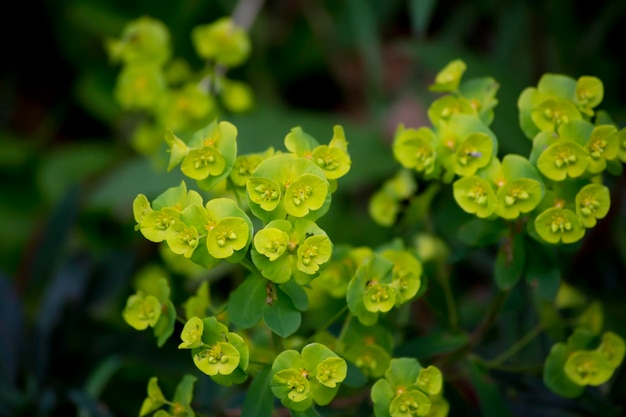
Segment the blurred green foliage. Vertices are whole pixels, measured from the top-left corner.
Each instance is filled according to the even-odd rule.
[[[161,19],[172,32],[173,51],[198,69],[203,65],[193,52],[190,29],[231,13],[236,2],[228,0],[162,2],[105,0],[52,0],[14,3],[1,32],[5,47],[0,77],[0,210],[3,221],[0,238],[0,416],[136,416],[145,394],[146,381],[158,372],[161,389],[169,396],[184,373],[193,373],[193,366],[172,342],[158,349],[150,334],[136,332],[125,324],[120,314],[138,268],[150,262],[162,262],[154,247],[133,231],[132,200],[140,192],[152,198],[166,188],[180,183],[180,173],[165,174],[162,166],[137,154],[130,145],[129,133],[136,120],[116,106],[112,93],[117,71],[107,59],[102,39],[117,36],[128,21],[144,15]],[[528,153],[530,144],[518,127],[516,101],[519,93],[546,72],[598,76],[606,87],[603,104],[620,128],[626,124],[626,61],[622,49],[626,1],[610,0],[593,3],[563,0],[548,1],[360,0],[267,0],[251,29],[252,54],[246,65],[233,70],[233,77],[250,82],[258,105],[251,113],[226,117],[239,128],[240,152],[259,152],[280,142],[293,126],[301,126],[314,137],[326,137],[330,125],[343,124],[354,162],[333,202],[333,214],[320,221],[325,230],[334,230],[333,241],[376,246],[403,232],[376,226],[367,213],[367,198],[397,170],[389,143],[398,122],[414,128],[426,124],[426,104],[435,96],[426,89],[438,69],[457,57],[468,63],[468,76],[492,75],[501,85],[493,128],[500,141],[499,153]],[[626,394],[626,376],[621,369],[607,393],[592,388],[581,400],[562,400],[547,390],[539,378],[503,372],[485,372],[479,366],[451,381],[446,391],[452,416],[495,415],[572,416],[613,415]],[[626,175],[613,181],[611,212],[577,248],[559,253],[562,278],[603,304],[606,328],[626,335],[626,310],[622,299],[626,289]],[[461,240],[482,238],[458,226],[468,218],[458,210],[436,211],[437,223],[446,225],[436,233],[452,245],[453,287],[459,298],[461,326],[470,328],[482,320],[492,287],[492,267],[496,254],[468,249]],[[445,316],[442,289],[434,286],[426,301],[420,302],[409,326],[414,336],[395,349],[425,360],[464,345],[456,334],[437,335],[432,318]],[[519,285],[509,295],[492,331],[479,348],[487,356],[494,356],[526,333],[541,308],[529,309],[530,295]],[[208,415],[236,415],[244,395],[198,378],[194,407]],[[518,354],[528,362],[545,356],[551,345],[548,340]],[[173,279],[172,298],[180,305],[190,283]],[[208,274],[213,278],[231,271],[219,269]],[[355,415],[367,406],[354,404]]]

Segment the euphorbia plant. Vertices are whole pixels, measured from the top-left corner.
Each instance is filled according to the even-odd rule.
[[[272,393],[276,401],[244,402],[243,415],[270,416],[276,407],[287,407],[294,416],[310,414],[342,397],[363,395],[376,417],[446,416],[451,408],[444,394],[447,372],[469,370],[471,375],[496,368],[552,325],[562,331],[541,368],[546,387],[564,397],[580,396],[586,387],[605,384],[624,360],[624,340],[613,331],[602,332],[602,312],[578,306],[576,321],[562,317],[558,296],[567,298],[553,258],[543,249],[579,242],[610,210],[610,194],[602,176],[622,170],[625,133],[596,109],[602,101],[603,85],[597,78],[546,74],[535,87],[524,90],[518,100],[520,128],[533,143],[530,155],[500,154],[498,138],[490,126],[496,116],[498,83],[491,77],[463,80],[466,65],[461,59],[451,62],[436,75],[431,91],[443,94],[427,109],[431,127],[397,128],[391,151],[401,168],[372,195],[369,207],[373,220],[386,227],[402,221],[418,230],[412,236],[403,235],[375,247],[333,241],[335,233],[320,226],[323,217],[333,212],[333,196],[352,167],[346,131],[336,124],[328,141],[320,141],[297,126],[282,135],[284,148],[274,147],[240,155],[238,128],[222,116],[217,98],[230,110],[242,110],[252,99],[246,88],[226,78],[226,68],[244,63],[251,47],[246,32],[228,17],[193,29],[192,38],[197,53],[209,66],[199,74],[177,70],[170,60],[167,29],[159,22],[144,17],[130,24],[120,40],[108,43],[112,60],[124,63],[115,92],[121,106],[144,112],[158,143],[145,146],[138,140],[135,147],[154,158],[161,144],[168,150],[167,171],[178,169],[186,179],[151,200],[139,193],[132,204],[137,231],[168,254],[162,258],[169,266],[194,264],[210,271],[227,262],[245,276],[234,280],[225,300],[213,299],[207,280],[180,306],[173,305],[166,273],[156,266],[145,269],[123,311],[124,320],[138,331],[153,328],[159,347],[176,333],[178,348],[190,350],[193,364],[201,374],[219,385],[248,387],[248,396],[265,398]],[[466,226],[476,233],[467,245],[494,247],[493,277],[500,292],[485,322],[472,333],[461,328],[446,269],[447,246],[422,228],[433,230],[429,210],[438,193],[450,190],[453,205],[470,216]],[[537,309],[544,318],[533,333],[490,362],[475,351],[506,298],[523,276],[540,276],[547,293]],[[461,342],[446,351],[436,364],[396,352],[396,345],[406,341],[402,330],[408,310],[427,294],[433,278],[440,278],[448,311],[446,327]],[[190,407],[193,376],[185,377],[180,400],[166,401],[153,377],[148,384],[148,397],[139,415],[195,415]],[[320,292],[341,304],[329,321],[312,330],[306,327],[311,303]]]

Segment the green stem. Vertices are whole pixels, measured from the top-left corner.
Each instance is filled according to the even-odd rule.
[[[496,357],[490,360],[487,360],[485,364],[487,367],[494,368],[499,366],[503,363],[508,359],[512,357],[516,354],[532,341],[543,331],[543,327],[541,323],[539,323],[529,332],[505,351]]]
[[[332,324],[336,321],[345,313],[348,308],[348,304],[345,304],[339,311],[328,320],[320,327],[319,327],[315,333],[308,338],[306,340],[304,344],[310,343],[314,338],[317,335],[325,330]],[[351,316],[349,313],[348,317]]]
[[[437,270],[438,275],[444,292],[450,325],[452,330],[458,330],[458,315],[455,301],[453,295],[450,283],[450,277],[444,265],[443,261],[438,261]]]
[[[275,352],[276,350],[277,354],[284,351],[285,350],[284,345],[284,339],[272,331],[271,333],[272,337],[272,341],[274,346]]]
[[[338,342],[341,342],[343,339],[349,326],[353,316],[351,313],[349,313],[346,318],[340,331],[340,333],[338,337]]]

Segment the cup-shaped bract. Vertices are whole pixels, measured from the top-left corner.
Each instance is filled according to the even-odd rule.
[[[314,148],[312,152],[312,159],[323,171],[327,179],[331,180],[335,180],[344,176],[348,173],[351,167],[351,159],[347,147],[348,143],[345,137],[345,133],[343,127],[339,125],[335,125],[333,129],[333,136],[328,145],[320,145]]]
[[[602,337],[600,344],[597,348],[596,351],[605,357],[610,366],[614,368],[614,369],[620,366],[624,358],[626,351],[626,345],[623,338],[612,332],[605,332]]]
[[[432,173],[435,168],[436,156],[435,148],[437,139],[434,133],[431,129],[424,127],[417,129],[399,129],[394,138],[393,149],[393,153],[395,158],[403,167],[415,170],[426,175]]]
[[[315,220],[325,214],[330,207],[331,197],[330,187],[322,169],[315,164],[312,160],[291,154],[278,154],[270,157],[261,162],[249,178],[246,188],[249,206],[253,214],[266,223],[279,218],[283,218],[287,215]]]
[[[208,317],[203,319],[203,328],[200,346],[192,349],[191,353],[194,363],[199,370],[208,375],[216,382],[223,385],[229,385],[243,382],[247,377],[246,371],[249,363],[249,351],[247,345],[241,337],[235,333],[229,332],[227,327],[223,324],[217,321],[216,317]]]
[[[614,369],[610,364],[607,357],[596,351],[584,350],[580,350],[574,352],[570,355],[565,363],[564,371],[567,376],[575,383],[583,386],[587,385],[596,386],[600,385],[608,381],[613,374]]]
[[[129,325],[137,330],[144,330],[149,327],[154,327],[161,316],[161,303],[154,295],[147,295],[140,291],[128,298],[125,308],[123,311],[123,318]]]
[[[176,209],[166,207],[159,210],[152,210],[144,215],[139,225],[139,229],[144,237],[148,240],[157,243],[164,241],[168,235],[168,229],[179,220],[180,214]]]
[[[348,347],[342,355],[353,362],[367,377],[378,378],[384,375],[384,373],[388,366],[391,359],[390,354],[382,347],[376,344],[355,344]]]
[[[542,183],[533,179],[521,178],[506,182],[503,186],[499,188],[496,197],[497,201],[496,214],[501,217],[507,219],[515,219],[519,217],[521,213],[528,213],[535,209],[541,201],[543,197],[543,190]]]
[[[126,65],[139,64],[148,64],[161,65],[168,61],[171,55],[170,38],[170,34],[166,25],[159,20],[148,16],[143,16],[130,22],[126,25],[120,38],[107,40],[106,46],[109,57],[113,62],[121,62]]]
[[[541,131],[555,132],[561,125],[566,124],[574,120],[581,120],[582,116],[574,104],[569,100],[555,96],[551,96],[532,109],[530,116],[536,127]]]
[[[441,384],[436,381],[441,374],[435,367],[429,367],[425,372],[419,362],[413,358],[399,358],[391,360],[388,368],[385,373],[385,377],[376,381],[371,390],[371,397],[374,404],[374,413],[376,417],[404,417],[429,415],[431,408],[432,402],[437,400],[441,394]],[[425,382],[427,376],[435,378],[431,383]],[[437,395],[429,392],[438,391]]]
[[[223,17],[209,24],[196,26],[192,31],[192,41],[198,56],[206,60],[211,60],[221,65],[232,67],[242,64],[248,58],[251,48],[250,41],[248,35],[244,29],[236,25],[232,18],[228,17]]]
[[[235,187],[245,188],[248,181],[251,175],[256,169],[259,164],[265,159],[266,159],[274,153],[274,148],[270,148],[263,153],[253,153],[237,156],[229,177]],[[279,189],[277,185],[275,189]]]
[[[166,88],[165,81],[161,69],[154,65],[147,64],[128,65],[122,69],[118,75],[114,89],[114,96],[116,100],[124,110],[146,110],[151,111],[156,109]]]
[[[187,176],[196,180],[200,188],[210,190],[221,181],[228,177],[236,160],[237,146],[237,128],[229,122],[215,120],[203,128],[194,133],[188,144],[190,150],[182,160],[181,165],[181,171]]]
[[[189,226],[182,222],[178,221],[173,223],[167,230],[165,239],[171,251],[176,254],[182,255],[186,258],[190,258],[198,245],[199,241],[199,234],[197,229],[193,225]]]
[[[206,213],[204,228],[207,232],[206,243],[206,247],[209,255],[217,259],[226,259],[231,262],[237,262],[245,255],[248,245],[252,242],[253,232],[253,227],[252,222],[246,213],[239,207],[235,201],[227,198],[216,198],[211,200],[205,205]]]
[[[607,161],[614,160],[618,155],[619,149],[618,132],[616,127],[612,125],[600,125],[594,127],[586,144],[585,149],[589,155],[589,163],[587,171],[592,174],[598,174],[605,170],[607,165]]]
[[[602,219],[608,214],[610,206],[610,193],[608,188],[601,184],[592,183],[586,185],[580,189],[575,198],[576,206],[576,213],[579,217],[584,227],[589,228],[593,227],[597,224],[597,219]]]
[[[479,132],[468,135],[459,145],[456,150],[455,157],[455,173],[461,176],[467,176],[474,175],[478,169],[482,168],[488,165],[493,155],[494,149],[494,139],[485,133]]]
[[[257,252],[267,257],[270,262],[276,260],[285,253],[289,244],[289,240],[290,238],[287,232],[277,227],[269,227],[269,225],[256,233],[254,237],[254,247]]]
[[[544,183],[540,174],[534,166],[525,158],[519,155],[511,154],[507,154],[503,159],[499,169],[493,179],[498,188],[496,195],[497,203],[496,210],[496,214],[501,217],[507,219],[515,219],[522,213],[528,213],[535,209],[540,203],[544,197],[545,189]]]
[[[430,85],[429,90],[437,92],[456,92],[463,75],[467,67],[464,61],[457,59],[450,62],[441,70],[436,74],[434,84]]]
[[[144,194],[138,194],[133,201],[132,207],[133,209],[133,213],[134,219],[137,224],[134,230],[138,230],[139,225],[147,213],[151,212],[152,210],[150,202]]]
[[[396,294],[395,301],[395,306],[400,306],[413,298],[418,292],[421,286],[421,277],[423,269],[421,262],[417,258],[407,251],[389,250],[385,250],[380,255],[393,262],[391,286]]]
[[[372,325],[376,323],[380,312],[387,312],[395,305],[396,293],[392,285],[392,270],[394,266],[393,262],[379,254],[374,254],[367,262],[358,267],[357,271],[348,284],[347,299],[348,306],[352,314],[356,315],[360,322],[365,325]]]
[[[402,392],[394,397],[390,404],[389,413],[392,417],[402,417],[425,416],[429,414],[431,407],[431,403],[429,399],[422,391],[415,389],[409,389],[409,390]]]
[[[324,265],[330,260],[332,253],[332,244],[327,235],[317,235],[308,237],[298,246],[297,253],[297,269],[310,275],[316,274],[320,270],[320,265]]]
[[[604,90],[602,81],[596,77],[590,76],[582,76],[576,81],[575,94],[575,102],[581,112],[589,116],[595,115],[593,109],[599,105],[602,102],[604,94]]]
[[[472,175],[458,179],[453,184],[453,196],[458,205],[467,213],[474,214],[482,219],[492,215],[497,206],[496,197],[492,185],[485,179],[476,175]]]
[[[494,113],[493,109],[497,106],[498,102],[496,95],[500,85],[491,77],[481,77],[472,79],[462,82],[459,88],[460,95],[469,101],[471,105],[478,114],[480,118],[486,125],[490,125],[494,118]]]
[[[568,178],[578,178],[586,171],[589,163],[589,156],[586,150],[579,144],[569,140],[563,139],[549,146],[542,152],[537,160],[537,168],[544,176],[554,181],[562,181]]]
[[[140,417],[144,416],[158,409],[167,403],[167,401],[158,385],[158,377],[151,377],[148,383],[147,388],[147,396],[144,400],[141,407],[139,414]]]
[[[304,347],[300,353],[294,350],[285,350],[276,357],[272,365],[272,379],[270,385],[272,391],[283,405],[295,411],[305,411],[315,403],[319,405],[327,405],[335,396],[339,389],[339,384],[347,377],[347,365],[345,361],[324,345],[317,343],[310,343]]]
[[[201,128],[211,121],[214,117],[216,112],[216,104],[213,98],[196,83],[190,83],[182,87],[174,89],[170,89],[163,97],[159,106],[157,115],[161,126],[166,126],[176,132],[187,132],[191,133]]]
[[[416,383],[419,388],[426,393],[431,396],[437,395],[441,393],[443,388],[443,376],[439,368],[432,365],[421,369],[417,379]]]
[[[286,188],[284,198],[284,206],[287,214],[296,217],[303,217],[308,216],[309,212],[319,210],[324,204],[329,193],[329,185],[327,180],[312,174],[303,174]]]
[[[221,87],[219,93],[220,99],[226,109],[234,113],[244,113],[252,109],[255,104],[254,92],[249,84],[240,81],[230,80],[225,78],[221,80]]]
[[[437,127],[447,125],[453,116],[460,114],[466,115],[477,116],[477,112],[468,100],[462,97],[450,95],[446,95],[434,101],[428,109],[428,116],[433,126]]]
[[[168,146],[168,150],[170,154],[170,158],[168,164],[167,171],[169,172],[176,166],[180,164],[189,152],[190,150],[186,143],[174,134],[173,130],[171,128],[167,128],[164,135],[165,141]]]
[[[182,342],[178,346],[179,349],[191,349],[199,347],[202,345],[202,336],[204,328],[204,322],[198,317],[191,317],[186,322],[181,333],[181,338]]]
[[[317,274],[321,267],[325,265],[330,259],[332,254],[332,244],[326,233],[313,222],[305,219],[297,219],[293,221],[279,219],[272,221],[256,233],[251,254],[254,263],[264,277],[276,283],[284,283],[293,278],[299,285],[304,285],[311,281]]]
[[[578,216],[572,211],[566,208],[552,207],[540,213],[534,220],[534,227],[539,236],[546,242],[554,244],[561,242],[567,244],[576,242],[583,238],[585,230]]]

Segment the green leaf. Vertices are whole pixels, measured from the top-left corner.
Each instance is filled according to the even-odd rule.
[[[489,376],[486,372],[479,368],[476,364],[470,363],[469,368],[469,374],[472,384],[475,388],[478,396],[482,417],[512,417],[511,411],[498,387]]]
[[[409,0],[409,9],[413,30],[417,35],[421,36],[425,33],[427,29],[437,2],[437,0]]]
[[[250,328],[258,323],[263,315],[263,313],[266,303],[266,287],[268,282],[264,279],[254,274],[247,277],[243,283],[234,291],[230,294],[227,306],[229,319],[240,329]]]
[[[559,395],[566,398],[574,398],[579,396],[584,392],[585,388],[572,381],[565,373],[565,364],[569,355],[573,352],[572,348],[562,343],[556,343],[552,348],[545,362],[543,374],[543,380],[545,384],[550,390]]]
[[[295,308],[301,311],[306,311],[309,305],[307,292],[298,284],[292,280],[291,280],[283,284],[280,284],[279,287],[284,293],[288,295],[292,302]]]
[[[524,234],[518,234],[512,239],[506,239],[500,246],[496,260],[495,271],[495,277],[496,283],[501,290],[507,290],[512,288],[519,280],[523,274],[526,260]]]
[[[273,411],[274,397],[272,392],[270,389],[270,383],[272,379],[272,370],[270,366],[264,366],[254,378],[247,391],[240,417],[270,417]]]
[[[169,300],[167,300],[164,314],[162,314],[154,328],[154,336],[157,337],[157,346],[161,348],[173,333],[175,327],[176,317],[176,308],[173,303]]]
[[[394,356],[413,356],[419,359],[426,359],[439,354],[450,352],[461,347],[467,343],[469,338],[464,334],[450,334],[439,331],[432,331],[427,335],[411,339],[398,347],[394,352]]]
[[[183,376],[183,379],[179,383],[176,388],[174,396],[173,401],[181,404],[186,406],[190,406],[193,398],[193,393],[194,385],[197,380],[195,376],[187,374]]]
[[[277,288],[277,297],[274,298],[271,304],[266,303],[263,312],[263,318],[268,327],[275,333],[281,337],[285,338],[296,332],[300,326],[302,320],[300,311],[295,308],[289,296],[281,290]]]
[[[526,281],[538,296],[549,302],[553,302],[556,298],[561,282],[561,275],[560,270],[553,255],[542,245],[537,244],[533,242],[527,242],[526,248],[527,254],[527,268],[525,276]]]

